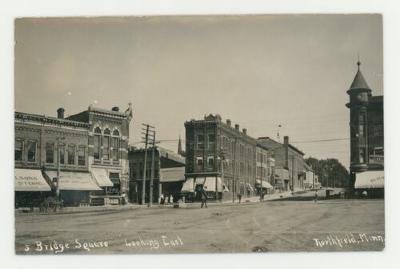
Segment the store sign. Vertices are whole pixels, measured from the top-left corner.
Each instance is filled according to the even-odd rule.
[[[370,155],[369,158],[369,163],[372,164],[378,164],[383,165],[384,163],[384,156],[380,155]]]

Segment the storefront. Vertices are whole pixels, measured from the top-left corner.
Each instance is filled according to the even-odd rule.
[[[229,191],[228,187],[225,185],[220,177],[199,177],[195,178],[187,178],[182,187],[181,193],[187,194],[189,199],[200,200],[200,195],[193,196],[197,191],[197,193],[203,188],[206,192],[210,200],[211,199],[216,199],[218,193],[218,199],[222,199],[223,193]]]
[[[43,176],[41,170],[35,169],[14,169],[15,177],[15,207],[38,207],[42,202],[45,198],[51,195],[51,188]]]
[[[90,192],[95,191],[101,191],[102,189],[100,188],[92,177],[90,173],[86,172],[71,172],[61,171],[59,181],[60,198],[63,200],[64,206],[79,206],[90,205],[91,201]],[[56,187],[57,177],[57,171],[46,171],[45,173],[50,181],[51,180]]]

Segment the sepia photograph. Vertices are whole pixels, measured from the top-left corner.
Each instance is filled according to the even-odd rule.
[[[284,252],[343,252],[356,251],[381,252],[386,246],[385,224],[383,14],[348,14],[178,15],[161,16],[19,17],[14,20],[14,181],[15,255],[116,254],[182,254]]]

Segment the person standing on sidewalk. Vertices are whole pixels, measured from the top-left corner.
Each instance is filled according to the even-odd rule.
[[[202,209],[204,205],[206,209],[207,207],[208,209],[207,202],[208,197],[206,192],[207,188],[206,186],[202,188],[201,189],[201,207]]]
[[[315,204],[318,200],[318,192],[316,189],[314,198],[314,202]]]
[[[238,196],[239,205],[241,202],[242,194],[240,193],[238,193],[237,198]]]

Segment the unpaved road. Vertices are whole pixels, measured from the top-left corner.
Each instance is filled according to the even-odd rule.
[[[64,214],[56,215],[16,215],[16,254],[95,254],[118,253],[124,254],[143,253],[217,253],[267,251],[336,251],[363,250],[380,250],[384,248],[384,200],[329,200],[316,203],[287,201],[211,206],[207,209],[202,209],[192,206],[185,208],[159,208],[149,209],[143,208],[120,211]]]

